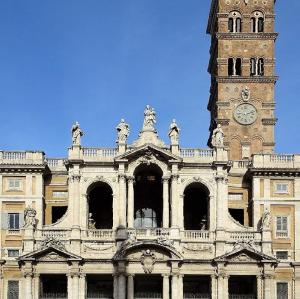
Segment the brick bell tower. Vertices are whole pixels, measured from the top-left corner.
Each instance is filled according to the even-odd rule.
[[[277,35],[274,31],[274,23],[275,17],[274,12],[275,0],[212,0],[211,8],[207,30],[211,37],[210,60],[208,70],[211,75],[210,97],[208,107],[211,115],[209,145],[210,145],[212,132],[220,123],[225,134],[225,144],[229,151],[230,159],[234,160],[249,159],[253,153],[272,153],[274,148],[274,128],[276,123],[274,89],[277,78],[275,74],[275,60],[274,51]]]

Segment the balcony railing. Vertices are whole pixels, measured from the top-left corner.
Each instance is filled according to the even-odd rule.
[[[211,298],[210,294],[196,293],[197,294],[193,293],[185,293],[183,298],[186,299],[209,299]]]
[[[180,149],[180,156],[183,158],[196,158],[209,159],[209,160],[213,158],[213,150],[209,149],[199,149],[187,148],[184,148]]]
[[[252,232],[242,231],[240,232],[229,232],[229,237],[230,241],[241,241],[245,240],[246,241],[255,240],[260,241],[261,237],[261,236],[260,232]]]
[[[231,294],[230,296],[229,294],[229,299],[256,299],[256,296],[255,295],[239,294]]]
[[[20,164],[24,165],[29,164],[39,165],[43,165],[44,161],[44,156],[43,152],[27,151],[0,151],[0,164]]]
[[[182,232],[182,239],[187,240],[206,240],[206,241],[210,240],[211,236],[211,233],[208,231],[190,230],[186,230]]]
[[[279,238],[288,238],[288,231],[276,231],[276,237]]]
[[[252,164],[254,168],[299,168],[300,166],[300,155],[277,154],[276,154],[258,154],[253,156],[253,160]]]
[[[114,235],[114,230],[110,229],[90,229],[92,230],[88,230],[82,231],[82,235],[84,238],[88,238],[92,239],[101,240],[111,239],[114,238],[115,234]]]
[[[112,158],[116,156],[117,156],[118,152],[116,148],[83,148],[82,151],[83,157],[88,159],[97,158]]]
[[[37,230],[36,232],[36,237],[49,238],[66,239],[70,237],[71,233],[71,230],[65,229],[41,229],[43,230]]]

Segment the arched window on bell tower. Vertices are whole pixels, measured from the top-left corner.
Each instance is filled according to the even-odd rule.
[[[250,60],[250,76],[264,76],[264,58],[260,58],[252,57]]]
[[[252,14],[251,21],[251,31],[254,33],[259,33],[264,32],[264,16],[262,12],[258,11],[254,11]]]
[[[241,76],[242,74],[242,59],[240,58],[229,58],[228,61],[228,76]]]
[[[237,33],[241,32],[242,28],[242,20],[240,12],[234,11],[230,13],[228,19],[228,31],[232,33]]]

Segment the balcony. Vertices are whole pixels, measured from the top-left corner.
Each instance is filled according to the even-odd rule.
[[[13,165],[44,165],[44,154],[43,152],[35,151],[0,151],[0,164]]]
[[[180,157],[187,161],[193,161],[201,163],[212,163],[213,161],[213,150],[209,149],[197,149],[187,148],[184,148],[180,149]]]
[[[300,168],[300,155],[296,155],[276,154],[259,154],[253,156],[253,160],[252,164],[253,168],[259,168],[282,169],[287,169]]]

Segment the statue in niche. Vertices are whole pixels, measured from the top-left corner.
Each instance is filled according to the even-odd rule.
[[[266,230],[270,229],[271,223],[271,214],[268,208],[266,208],[262,216],[261,220],[261,224],[260,229],[262,230]]]
[[[81,136],[83,136],[83,132],[80,128],[80,125],[77,121],[72,127],[71,131],[72,135],[72,144],[75,145],[81,145]]]
[[[200,222],[200,230],[206,230],[207,228],[207,219],[205,215],[204,215]]]
[[[212,136],[212,140],[211,142],[213,147],[223,147],[224,145],[224,133],[221,127],[221,124],[218,124],[217,128],[213,130]]]
[[[249,101],[250,99],[251,94],[250,90],[246,85],[245,87],[242,91],[242,99],[245,101]]]
[[[144,113],[144,119],[143,130],[148,130],[146,129],[154,130],[154,126],[156,122],[156,113],[154,109],[148,105],[147,105],[145,110]]]
[[[24,228],[35,228],[37,223],[36,215],[37,213],[35,209],[31,207],[26,207],[24,211]]]
[[[117,132],[117,143],[125,144],[129,135],[130,131],[129,126],[125,121],[124,119],[121,119],[121,121],[116,128]]]
[[[175,119],[173,119],[171,123],[169,128],[169,132],[168,134],[170,138],[171,142],[171,144],[177,144],[179,140],[179,136],[180,130],[177,124]]]

